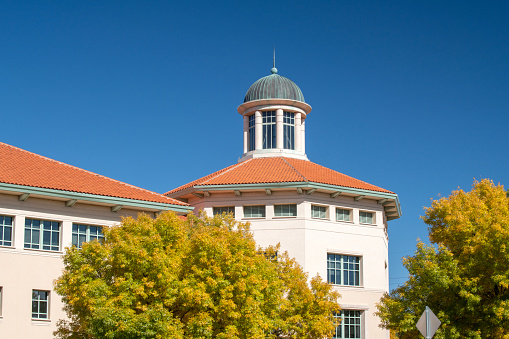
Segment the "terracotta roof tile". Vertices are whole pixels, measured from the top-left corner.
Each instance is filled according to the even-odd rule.
[[[0,182],[3,183],[81,193],[129,199],[176,205],[187,206],[188,204],[179,201],[154,192],[131,185],[97,174],[48,158],[0,142]]]
[[[266,158],[253,158],[231,166],[172,190],[164,194],[171,194],[198,185],[233,185],[244,184],[277,183],[308,182],[318,183],[388,193],[392,192],[341,173],[309,161],[282,157],[268,157]]]

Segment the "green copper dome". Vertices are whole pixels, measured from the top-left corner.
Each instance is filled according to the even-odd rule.
[[[271,68],[271,75],[261,78],[251,85],[246,94],[244,99],[244,103],[251,101],[267,99],[287,99],[305,102],[302,92],[298,86],[292,81],[277,74],[277,68]]]

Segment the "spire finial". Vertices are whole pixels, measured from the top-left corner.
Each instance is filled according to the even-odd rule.
[[[271,69],[271,73],[273,74],[277,74],[277,68],[275,66],[275,46],[274,44],[273,53],[273,68]]]

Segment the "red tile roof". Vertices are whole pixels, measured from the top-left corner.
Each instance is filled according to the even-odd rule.
[[[48,158],[0,142],[0,183],[3,183],[81,193],[153,202],[176,205],[187,206],[187,204],[172,198],[144,189],[131,185]]]
[[[268,157],[266,158],[252,158],[226,168],[165,193],[165,195],[171,194],[197,185],[227,185],[250,184],[275,183],[310,182],[381,192],[388,193],[392,192],[314,163],[309,161],[283,157]]]

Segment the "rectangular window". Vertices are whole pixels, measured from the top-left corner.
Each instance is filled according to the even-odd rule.
[[[312,218],[317,218],[326,219],[327,217],[327,207],[323,206],[312,205],[311,208],[312,214]]]
[[[83,242],[89,242],[94,240],[103,241],[104,237],[101,226],[97,226],[77,224],[73,224],[72,229],[72,245],[76,246],[80,250]]]
[[[255,150],[255,116],[254,114],[250,116],[249,117],[249,141],[248,150],[251,151]]]
[[[244,206],[244,218],[260,218],[265,217],[265,205],[259,205],[255,206]]]
[[[213,214],[216,215],[225,213],[227,214],[232,213],[235,218],[235,207],[233,206],[226,206],[224,207],[213,207]]]
[[[371,212],[366,212],[360,211],[359,214],[359,222],[362,224],[373,224],[373,213]]]
[[[344,209],[336,208],[336,220],[339,221],[351,221],[350,216],[350,210],[346,209]]]
[[[294,113],[292,112],[284,112],[283,118],[284,140],[284,148],[287,149],[295,149],[295,124]]]
[[[283,205],[274,205],[274,215],[277,217],[293,217],[297,216],[297,205],[295,204],[287,204]]]
[[[346,339],[361,339],[361,311],[355,310],[343,310],[339,313],[333,315],[336,319],[340,320],[340,325],[337,326],[333,338]]]
[[[49,291],[32,290],[32,319],[49,319]]]
[[[276,148],[276,111],[263,111],[262,114],[262,119],[263,141],[263,149],[271,149]]]
[[[60,223],[53,221],[29,219],[25,219],[25,231],[24,248],[33,249],[40,249],[52,251],[59,251],[60,247]]]
[[[356,256],[351,256],[335,254],[327,253],[327,271],[328,283],[339,285],[354,286],[360,286],[360,257]]]
[[[3,287],[0,286],[0,317],[2,317],[2,304],[3,298],[2,300],[3,294]]]
[[[12,224],[13,218],[8,216],[4,216],[0,215],[0,246],[12,246]]]

